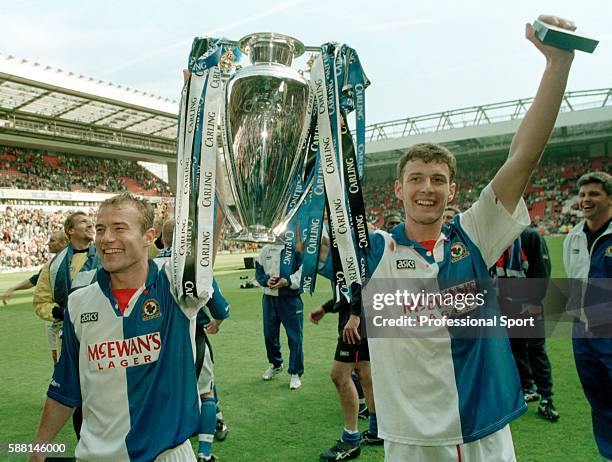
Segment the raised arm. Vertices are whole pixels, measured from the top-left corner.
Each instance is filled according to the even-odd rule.
[[[35,286],[32,283],[29,278],[28,278],[13,286],[6,290],[2,297],[3,303],[6,305],[9,300],[11,299],[13,292],[22,290],[26,290]]]
[[[551,133],[561,104],[574,54],[570,51],[566,51],[542,44],[535,36],[531,24],[526,24],[526,37],[546,57],[546,67],[534,100],[519,127],[512,141],[508,158],[496,175],[492,182],[493,191],[508,212],[513,213],[517,204],[521,198],[533,171],[537,165]],[[574,31],[576,27],[572,21],[567,20],[553,16],[541,15],[537,19],[552,25]]]

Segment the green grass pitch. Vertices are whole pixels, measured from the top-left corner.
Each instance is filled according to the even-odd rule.
[[[219,256],[215,273],[226,297],[230,301],[232,316],[222,326],[220,333],[212,337],[216,362],[216,375],[223,412],[230,429],[227,441],[213,444],[213,451],[224,461],[317,461],[319,453],[339,437],[342,426],[341,414],[335,389],[329,377],[336,340],[336,315],[327,315],[318,327],[305,321],[304,332],[305,370],[302,389],[290,391],[288,374],[282,374],[265,383],[260,377],[267,365],[262,332],[261,289],[239,289],[241,275],[253,275],[253,270],[244,270],[241,256]],[[1,332],[0,339],[0,370],[2,374],[2,392],[0,396],[0,448],[5,449],[8,443],[30,442],[34,436],[52,369],[44,325],[34,314],[31,307],[32,291],[15,292],[9,305],[0,307]],[[518,461],[600,461],[592,435],[590,411],[577,378],[569,337],[549,339],[548,344],[555,384],[555,403],[561,415],[559,423],[549,423],[538,416],[536,403],[529,404],[529,412],[511,425]],[[320,278],[315,296],[303,296],[305,315],[331,295],[329,281]],[[554,276],[562,277],[561,238],[549,239]],[[359,461],[383,461],[383,448],[364,447]],[[65,443],[72,453],[76,442],[69,422],[57,437],[56,442]],[[0,275],[0,293],[30,274]],[[0,454],[0,460],[24,460],[24,456],[11,458],[6,453]],[[287,354],[286,337],[282,334],[283,353]],[[366,423],[360,420],[360,429],[366,429]]]

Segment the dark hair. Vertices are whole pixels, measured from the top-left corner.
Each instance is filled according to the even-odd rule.
[[[602,184],[603,189],[607,195],[612,195],[612,176],[605,172],[600,171],[596,171],[587,173],[581,176],[577,182],[578,189],[579,188],[584,185],[594,183]]]
[[[421,143],[413,146],[399,159],[397,167],[397,179],[402,181],[404,169],[407,162],[419,159],[427,163],[432,162],[444,163],[448,166],[450,174],[449,180],[451,183],[455,180],[456,172],[456,157],[446,148],[437,144],[427,143]]]
[[[402,222],[402,218],[397,214],[390,214],[385,217],[385,225],[386,225],[390,222],[394,222],[398,223]]]
[[[169,219],[163,223],[162,230],[162,235],[161,233],[163,243],[166,248],[171,246],[173,238],[174,228],[175,222],[174,224],[174,219]]]
[[[458,207],[451,205],[447,205],[444,210],[444,211],[448,211],[449,210],[454,212],[457,214],[461,213],[460,209]]]

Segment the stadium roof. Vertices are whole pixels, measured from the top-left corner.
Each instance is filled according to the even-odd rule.
[[[178,103],[174,101],[122,86],[22,59],[0,53],[0,110],[15,111],[33,116],[71,123],[78,123],[117,131],[121,131],[173,140],[176,138]]]
[[[370,125],[366,128],[366,163],[370,165],[393,165],[405,150],[417,143],[429,142],[443,144],[457,155],[467,154],[480,155],[507,152],[513,136],[527,111],[533,102],[533,98],[525,98],[516,100],[445,111]],[[581,91],[570,91],[565,93],[552,135],[547,147],[600,143],[604,151],[609,153],[612,146],[612,87]]]

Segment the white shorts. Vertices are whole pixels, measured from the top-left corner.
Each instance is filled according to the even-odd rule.
[[[189,439],[188,439],[183,443],[173,448],[167,450],[163,452],[157,456],[154,462],[196,462],[196,457],[195,455]]]
[[[442,446],[421,446],[404,444],[384,441],[385,452],[385,462],[403,462],[408,461],[431,462],[437,462],[441,461],[450,462],[516,462],[510,427],[507,424],[504,428],[484,438],[471,442],[458,445]]]
[[[213,390],[214,377],[214,368],[208,345],[205,344],[205,350],[203,362],[201,370],[197,381],[199,394],[202,394],[210,392]]]
[[[57,342],[59,339],[59,335],[62,328],[62,322],[57,321],[55,322],[47,322],[47,337],[49,346],[51,350],[57,350]]]

